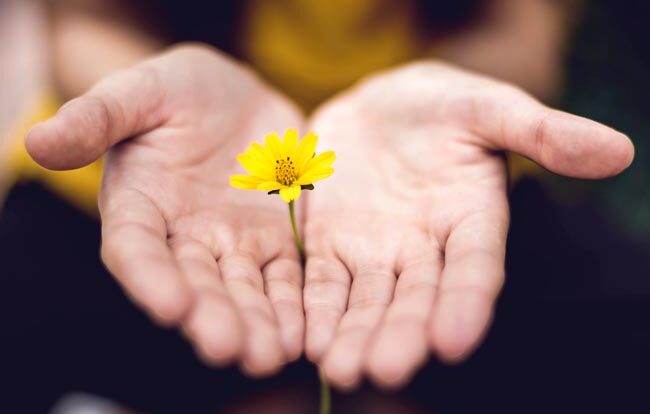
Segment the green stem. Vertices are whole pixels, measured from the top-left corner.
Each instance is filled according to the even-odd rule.
[[[319,369],[320,389],[320,414],[330,414],[331,410],[331,400],[330,387],[321,371]]]
[[[304,245],[303,244],[302,239],[298,230],[295,215],[295,206],[294,201],[289,201],[289,210],[290,218],[294,236],[295,243],[301,257],[301,261],[304,261],[305,257]]]
[[[331,410],[331,400],[330,387],[322,373],[319,370],[320,390],[320,414],[330,414]],[[296,246],[300,254],[301,260],[304,264],[305,258],[305,254],[304,245],[298,229],[295,214],[295,205],[293,200],[289,204],[289,213]]]

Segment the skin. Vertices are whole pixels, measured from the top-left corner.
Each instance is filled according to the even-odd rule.
[[[306,249],[308,255],[304,296],[306,319],[306,355],[321,365],[329,382],[343,388],[354,387],[365,373],[381,386],[402,386],[433,351],[444,362],[460,362],[478,345],[492,318],[494,305],[504,280],[504,260],[509,217],[505,165],[501,151],[509,150],[530,158],[551,171],[571,177],[594,179],[615,175],[631,164],[634,149],[627,136],[593,121],[550,109],[513,86],[436,62],[418,62],[371,77],[327,104],[311,119],[311,128],[321,134],[321,147],[334,149],[338,156],[333,177],[320,184],[307,201]]]
[[[336,150],[335,175],[301,198],[307,255],[304,292],[300,265],[288,222],[286,204],[263,193],[228,188],[228,176],[243,172],[234,159],[252,139],[259,139],[268,131],[297,127],[305,131],[301,115],[287,100],[268,88],[248,71],[214,50],[199,46],[181,46],[131,69],[112,75],[61,109],[55,117],[33,128],[26,138],[27,150],[43,167],[68,170],[89,163],[108,150],[100,201],[102,220],[102,256],[109,269],[135,301],[164,323],[179,325],[206,361],[220,365],[237,360],[250,375],[270,374],[301,354],[304,342],[307,356],[320,365],[331,383],[342,388],[352,387],[366,374],[385,387],[403,385],[432,352],[450,363],[462,359],[477,346],[491,319],[493,306],[502,284],[508,217],[505,165],[500,150],[520,153],[559,174],[592,179],[615,175],[631,163],[634,148],[627,137],[603,125],[545,107],[516,87],[436,62],[420,62],[375,75],[322,107],[307,124],[322,137],[318,148]]]
[[[229,175],[241,172],[235,157],[249,144],[251,137],[259,137],[269,131],[302,126],[302,115],[293,105],[262,83],[250,71],[210,48],[186,44],[105,79],[84,95],[67,103],[53,118],[34,127],[26,138],[26,148],[35,160],[49,169],[71,169],[90,163],[108,149],[99,203],[102,222],[102,259],[128,294],[160,323],[179,326],[205,360],[220,366],[236,360],[251,375],[268,375],[301,354],[303,341],[302,272],[284,202],[261,193],[243,192],[229,187]]]

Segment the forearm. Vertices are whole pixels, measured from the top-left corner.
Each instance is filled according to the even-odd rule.
[[[51,44],[50,44],[54,84],[64,99],[79,95],[99,80],[114,71],[131,65],[149,56],[164,46],[165,41],[160,38],[143,22],[134,17],[128,8],[129,4],[125,2],[106,0],[81,1],[73,0],[57,0],[51,2],[49,15],[51,20]]]
[[[564,57],[575,18],[579,11],[581,2],[577,0],[552,1],[546,0],[495,0],[490,2],[480,17],[460,33],[434,44],[433,51],[439,57],[459,65],[515,84],[544,101],[551,101],[556,98],[563,81]]]

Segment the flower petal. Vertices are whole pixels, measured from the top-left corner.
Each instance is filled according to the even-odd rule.
[[[301,190],[300,185],[293,185],[293,186],[280,189],[280,196],[288,203],[299,198]]]
[[[270,191],[277,190],[287,187],[276,181],[266,181],[258,184],[256,188],[259,190]]]
[[[273,132],[265,135],[265,144],[270,150],[275,160],[279,160],[285,158],[280,139],[277,133]]]
[[[295,184],[304,185],[310,184],[328,177],[334,173],[334,169],[330,167],[325,167],[327,168],[315,169],[311,170],[306,174],[302,176],[294,182]]]
[[[251,144],[246,150],[244,153],[244,155],[257,161],[261,163],[269,165],[273,165],[275,162],[272,158],[267,160],[266,156]]]
[[[294,160],[299,173],[300,174],[306,164],[314,155],[318,141],[318,136],[312,132],[309,132],[301,141],[296,151]]]
[[[334,151],[326,151],[309,160],[301,172],[301,176],[307,174],[312,170],[330,167],[333,162],[335,161],[336,157]]]
[[[237,159],[249,173],[253,175],[261,178],[265,181],[272,180],[275,178],[275,174],[274,169],[272,164],[267,163],[260,161],[257,159],[245,154],[239,154]]]
[[[294,159],[298,138],[298,131],[295,129],[287,129],[285,132],[283,141],[282,145],[284,154],[282,154],[286,157],[290,157]]]
[[[274,169],[276,159],[275,159],[271,150],[266,146],[260,144],[254,141],[251,145],[250,151],[257,153],[261,157],[272,165]]]
[[[261,180],[257,177],[245,175],[234,175],[230,177],[230,186],[240,189],[256,189],[261,182]]]

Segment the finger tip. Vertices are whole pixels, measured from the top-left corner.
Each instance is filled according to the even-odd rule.
[[[372,382],[381,388],[389,390],[394,390],[403,386],[408,380],[408,370],[401,366],[397,366],[391,362],[387,363],[383,361],[374,361],[369,364],[367,369],[368,375]]]
[[[251,377],[256,378],[261,378],[273,375],[281,370],[286,361],[279,346],[268,346],[265,344],[259,344],[264,346],[261,346],[255,351],[248,349],[244,352],[240,365],[242,372]]]
[[[373,383],[378,387],[384,390],[389,391],[396,391],[404,387],[408,383],[410,379],[410,375],[393,375],[389,376],[385,375],[380,375],[369,371],[369,376]]]
[[[316,334],[314,330],[309,329],[306,334],[305,345],[304,344],[306,358],[311,362],[316,364],[320,362],[324,355],[327,349],[330,340],[321,335]]]
[[[450,364],[456,364],[465,360],[475,349],[483,338],[491,319],[491,308],[482,309],[478,306],[473,306],[468,303],[462,306],[440,310],[434,320],[430,336],[431,345],[438,358],[443,362]]]
[[[423,331],[422,336],[421,344],[410,343],[416,346],[403,346],[398,348],[396,344],[385,341],[378,341],[369,354],[366,366],[367,371],[370,378],[375,384],[382,388],[391,390],[399,388],[405,385],[418,367],[426,360],[427,348]]]
[[[590,179],[600,179],[615,176],[630,166],[634,158],[634,146],[631,140],[624,134],[612,128],[590,119],[558,111],[554,111],[546,123],[547,127],[542,135],[545,139],[540,141],[541,161],[546,167],[557,173],[577,178]]]
[[[321,365],[322,373],[329,383],[342,390],[351,390],[357,387],[360,381],[361,373],[361,365],[348,353],[338,354],[340,353],[329,353],[323,357],[323,361]]]
[[[172,325],[183,319],[189,310],[191,305],[191,295],[182,286],[176,289],[172,287],[168,288],[163,288],[167,284],[161,284],[155,292],[151,292],[149,300],[151,311],[158,322],[164,325]]]
[[[233,363],[238,356],[236,352],[231,352],[228,350],[224,350],[223,347],[216,347],[213,345],[202,345],[195,345],[196,352],[201,360],[207,365],[219,368],[225,367]]]
[[[247,376],[254,378],[263,378],[271,376],[282,370],[283,364],[278,361],[272,361],[268,360],[266,361],[246,359],[246,357],[240,364],[241,371]]]
[[[436,327],[433,331],[431,338],[432,347],[438,359],[443,362],[449,364],[456,364],[463,361],[469,351],[469,341],[463,336],[440,327]]]
[[[157,304],[151,311],[156,322],[163,326],[172,326],[182,319],[185,310],[182,305],[171,302],[161,304]]]
[[[302,354],[303,350],[303,340],[288,340],[290,341],[285,340],[284,346],[287,360],[289,362],[293,362],[299,359]]]
[[[633,163],[635,155],[635,147],[632,140],[626,135],[620,132],[616,132],[618,142],[611,152],[611,155],[614,168],[610,175],[615,175],[627,169]]]
[[[282,332],[281,335],[282,344],[284,351],[287,362],[292,362],[300,358],[302,354],[304,345],[303,332],[302,330],[293,330],[288,332]]]
[[[470,353],[470,352],[466,345],[451,344],[442,342],[436,344],[436,355],[439,361],[445,364],[452,365],[456,365],[461,363],[466,360]]]
[[[59,169],[56,160],[52,159],[52,155],[55,151],[54,146],[58,140],[56,136],[57,132],[56,128],[52,124],[52,120],[48,120],[36,124],[28,131],[25,137],[24,142],[25,149],[33,160],[40,165],[46,168],[54,170]]]
[[[302,314],[292,317],[286,317],[279,321],[280,325],[280,334],[283,348],[285,352],[288,361],[295,361],[301,356],[304,348],[305,339],[304,334],[304,319]]]
[[[322,358],[323,352],[314,349],[307,346],[305,348],[305,356],[308,361],[315,364],[319,363]]]
[[[595,148],[592,149],[593,157],[586,156],[585,158],[593,158],[582,164],[585,168],[589,168],[584,173],[587,178],[600,179],[615,176],[626,170],[632,164],[635,154],[634,144],[628,136],[611,128],[601,129],[601,134],[594,134],[594,144]]]
[[[256,378],[267,377],[279,372],[287,361],[281,345],[279,341],[259,341],[259,338],[249,337],[241,360],[241,369],[246,375]]]
[[[27,152],[39,165],[51,170],[63,170],[79,168],[88,164],[98,159],[105,149],[108,120],[106,109],[97,98],[81,97],[68,102],[52,118],[34,125],[25,136],[24,144]]]
[[[339,390],[345,392],[350,392],[358,388],[360,381],[360,375],[348,371],[342,370],[335,368],[323,368],[323,375],[327,383],[335,387]]]
[[[217,312],[204,314],[201,316],[196,312],[190,317],[189,326],[190,335],[195,339],[198,348],[202,357],[210,363],[215,365],[222,366],[229,364],[239,356],[243,347],[243,333],[239,322],[236,316],[227,309],[219,309]]]

